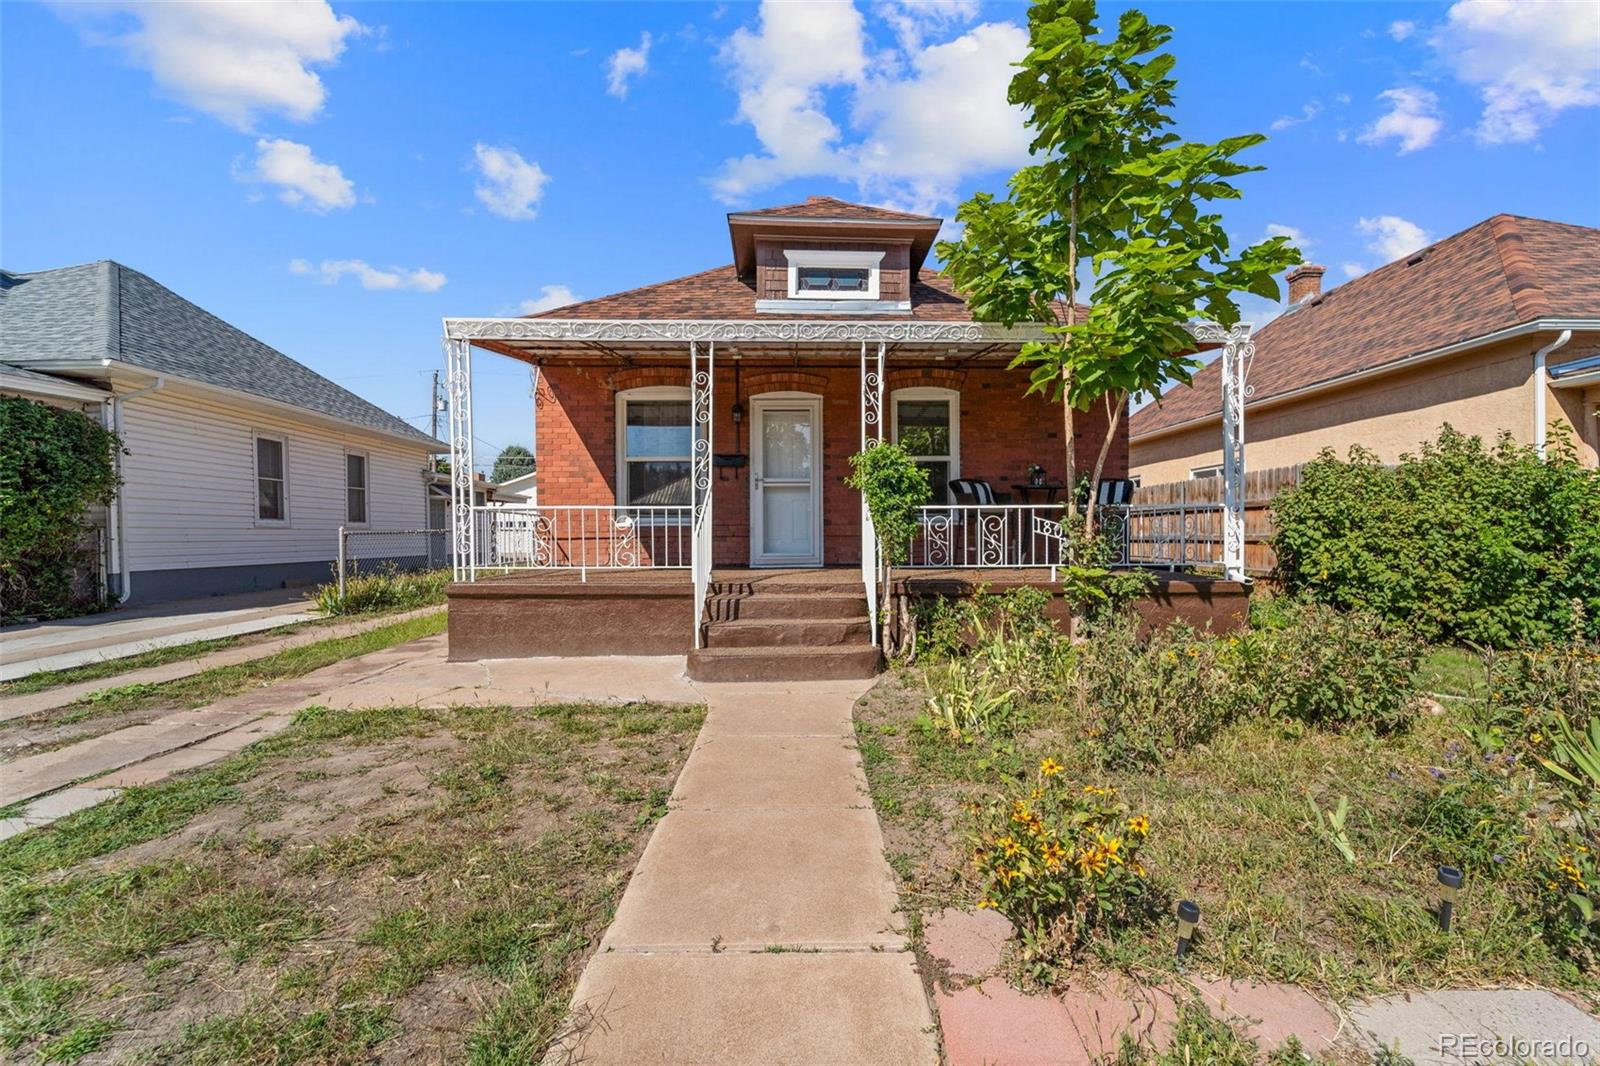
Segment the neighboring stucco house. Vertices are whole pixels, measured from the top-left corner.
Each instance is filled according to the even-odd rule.
[[[324,582],[337,553],[337,527],[414,530],[427,528],[430,456],[446,446],[177,295],[149,277],[115,262],[102,262],[31,273],[0,272],[0,391],[83,410],[120,433],[128,454],[121,457],[122,488],[105,518],[105,570],[114,599],[141,602]]]
[[[1437,435],[1443,423],[1490,440],[1508,430],[1517,440],[1540,447],[1556,422],[1571,428],[1583,462],[1595,466],[1600,441],[1600,229],[1501,214],[1324,293],[1320,289],[1323,267],[1303,265],[1289,275],[1290,309],[1257,333],[1245,422],[1246,468],[1265,469],[1303,463],[1328,446],[1340,454],[1359,443],[1390,463]],[[1177,386],[1131,418],[1131,471],[1146,485],[1212,475],[1221,461],[1219,366],[1214,362],[1196,374],[1192,386]]]

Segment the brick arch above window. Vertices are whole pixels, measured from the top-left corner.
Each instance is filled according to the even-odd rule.
[[[966,379],[966,372],[947,369],[923,368],[907,368],[888,371],[886,375],[886,387],[891,391],[905,388],[928,387],[938,387],[960,391]]]
[[[776,370],[743,375],[742,392],[751,396],[766,392],[789,391],[824,394],[829,380],[823,375],[795,370]]]
[[[673,386],[687,389],[690,383],[687,368],[675,367],[639,367],[618,370],[611,375],[610,380],[611,387],[619,392],[642,387]]]

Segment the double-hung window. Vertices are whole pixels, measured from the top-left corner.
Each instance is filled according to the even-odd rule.
[[[689,389],[677,387],[653,387],[622,391],[617,398],[618,473],[617,504],[641,507],[662,506],[686,506],[691,504],[691,456],[694,436],[691,418]]]
[[[346,475],[347,522],[353,524],[365,524],[368,520],[368,459],[365,454],[347,453],[345,457]]]
[[[894,440],[914,458],[918,466],[928,472],[933,504],[949,503],[949,482],[959,476],[959,393],[953,390],[938,388],[908,388],[894,391],[891,398]]]
[[[267,522],[282,522],[287,520],[288,509],[285,441],[279,437],[257,436],[255,440],[255,464],[257,507],[257,520]]]

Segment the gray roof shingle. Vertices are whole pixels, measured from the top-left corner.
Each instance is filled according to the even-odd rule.
[[[142,273],[107,259],[95,263],[29,273],[0,272],[0,362],[19,366],[93,367],[108,359],[284,403],[368,429],[422,443],[438,444],[434,439],[187,300]]]

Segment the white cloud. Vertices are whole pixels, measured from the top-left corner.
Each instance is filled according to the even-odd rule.
[[[637,48],[621,48],[611,55],[608,62],[608,93],[619,98],[626,98],[630,79],[648,72],[649,53],[653,42],[650,33],[644,32]]]
[[[1479,87],[1484,106],[1474,134],[1481,143],[1492,144],[1531,141],[1565,109],[1600,106],[1600,5],[1590,2],[1517,2],[1513,0],[1461,0],[1450,7],[1445,24],[1429,39],[1441,58],[1463,82]]]
[[[1341,269],[1347,279],[1352,279],[1360,276],[1366,272],[1366,268],[1361,263],[1353,261],[1346,261],[1341,264]]]
[[[515,149],[478,143],[474,148],[476,165],[482,179],[475,188],[477,198],[494,214],[511,220],[528,220],[534,218],[548,178],[537,162],[526,161]]]
[[[1019,110],[1006,103],[1007,85],[1027,47],[1026,31],[1010,23],[982,23],[952,41],[870,58],[863,17],[852,3],[788,3],[766,0],[757,28],[736,30],[723,51],[739,95],[738,117],[751,125],[764,151],[727,161],[712,183],[720,198],[734,203],[769,185],[796,177],[827,177],[856,184],[863,196],[928,211],[952,200],[961,180],[972,173],[1026,162],[1029,138]],[[845,93],[853,136],[848,139],[828,113],[828,90]],[[896,5],[897,18],[918,20],[917,42],[923,29],[946,23]],[[946,22],[968,17],[967,5],[948,5]]]
[[[920,51],[926,34],[945,32],[956,26],[968,23],[977,17],[979,6],[978,0],[881,0],[872,7],[874,15],[888,24],[893,30],[902,48],[909,52]]]
[[[1372,218],[1361,217],[1356,227],[1359,232],[1371,238],[1365,246],[1387,263],[1400,259],[1431,243],[1433,239],[1423,228],[1408,220],[1395,215],[1384,215]]]
[[[1290,243],[1304,253],[1308,254],[1315,242],[1306,236],[1303,231],[1295,227],[1277,223],[1269,223],[1266,228],[1266,234],[1269,238],[1281,236],[1288,238]]]
[[[567,285],[546,285],[541,288],[541,294],[538,298],[523,299],[516,310],[519,315],[529,315],[551,310],[576,302],[578,298]]]
[[[238,128],[249,130],[259,115],[277,115],[298,121],[309,121],[323,109],[327,89],[311,67],[336,63],[349,38],[362,32],[363,26],[351,16],[338,16],[324,0],[290,4],[252,0],[197,0],[183,3],[115,3],[86,6],[63,5],[59,10],[84,25],[90,40],[119,47],[139,66],[149,70],[163,93]],[[117,20],[117,28],[108,31],[99,24],[107,17]],[[127,18],[133,18],[137,28],[124,30]]]
[[[317,160],[308,146],[284,139],[262,139],[256,142],[257,155],[253,168],[242,175],[246,180],[277,186],[279,198],[285,203],[319,212],[352,207],[356,201],[354,183],[344,176],[338,165]]]
[[[1404,41],[1415,34],[1417,27],[1415,22],[1411,20],[1397,20],[1390,23],[1387,29],[1387,34],[1394,40],[1398,42]]]
[[[316,275],[323,284],[334,285],[347,275],[355,277],[364,290],[406,290],[424,292],[436,292],[445,285],[447,279],[444,274],[421,268],[410,269],[390,266],[387,270],[376,268],[361,259],[339,260],[324,260],[315,266],[305,259],[295,259],[288,265],[291,273],[308,276]]]
[[[1412,87],[1396,87],[1379,94],[1379,99],[1387,101],[1391,109],[1363,131],[1358,139],[1364,143],[1381,144],[1389,140],[1398,140],[1400,154],[1405,154],[1425,148],[1433,143],[1442,129],[1443,122],[1438,113],[1438,96],[1429,90]]]
[[[1323,110],[1320,102],[1314,100],[1303,105],[1300,116],[1288,115],[1282,116],[1271,123],[1271,130],[1278,131],[1308,122],[1317,116]]]

